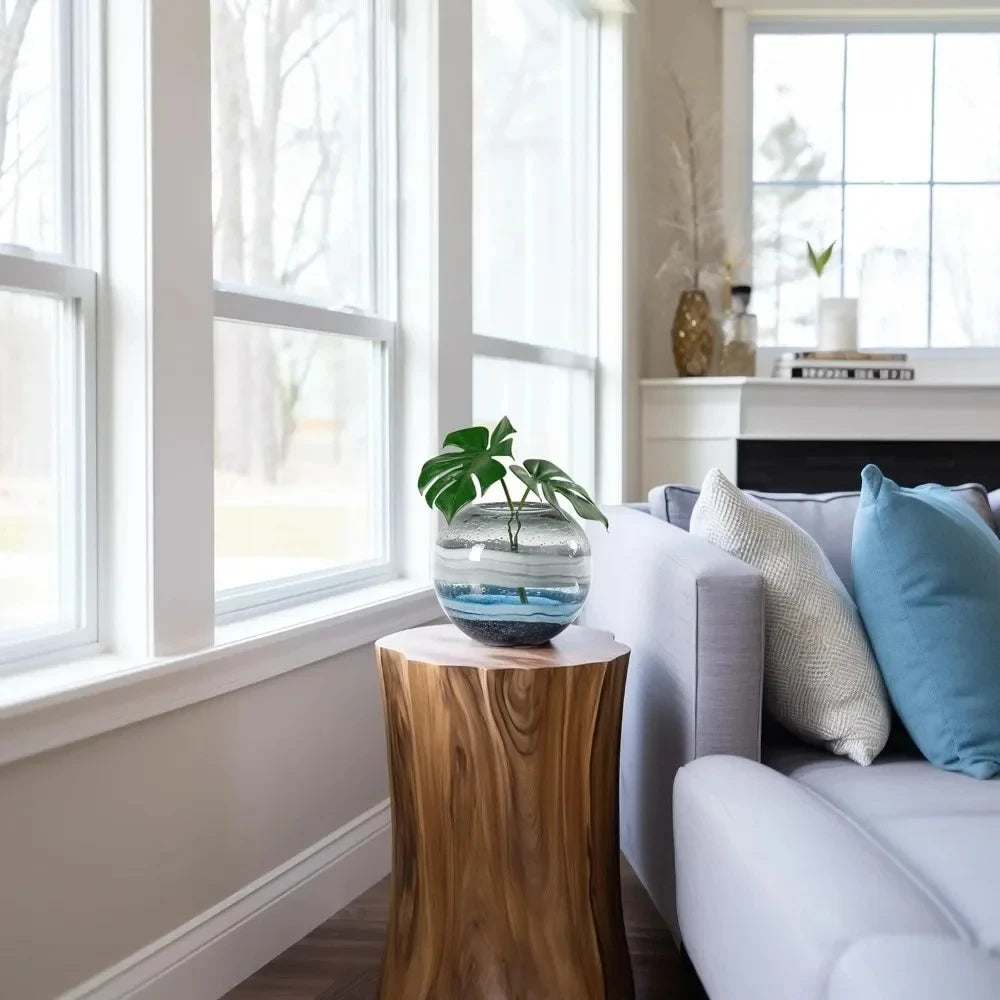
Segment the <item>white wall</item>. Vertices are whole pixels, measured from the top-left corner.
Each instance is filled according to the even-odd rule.
[[[50,1000],[198,915],[317,842],[386,798],[388,791],[380,697],[372,648],[366,647],[200,704],[0,768],[0,996],[6,1000]]]
[[[643,274],[641,320],[643,344],[642,375],[649,378],[675,375],[669,335],[680,286],[668,280],[654,281],[657,270],[668,253],[674,237],[662,223],[675,209],[669,178],[672,160],[671,142],[683,136],[682,117],[670,71],[675,72],[688,93],[697,116],[703,120],[721,113],[721,17],[709,0],[643,0],[636,17],[642,101],[636,145],[638,210]],[[721,159],[718,143],[714,143],[709,155],[711,170],[718,171]]]

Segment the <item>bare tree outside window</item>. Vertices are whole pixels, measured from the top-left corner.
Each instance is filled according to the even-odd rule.
[[[226,287],[309,300],[328,307],[372,310],[373,296],[371,17],[371,0],[212,0],[215,278]],[[356,474],[371,463],[371,373],[376,364],[371,345],[300,331],[227,323],[216,326],[216,506],[217,585],[220,589],[371,558],[374,542],[366,477]]]
[[[473,0],[473,321],[476,334],[590,355],[594,352],[596,247],[595,118],[596,94],[592,86],[592,24],[562,0]],[[548,454],[586,481],[594,476],[594,378],[589,371],[480,354],[473,359],[474,421],[491,426],[508,412],[524,437],[523,446],[531,452]]]
[[[62,323],[61,305],[29,293],[0,292],[0,630],[56,620],[60,606],[59,519],[60,503],[54,416],[57,385],[56,354]],[[54,0],[0,0],[0,251],[61,253],[66,235],[59,230],[59,174],[54,139],[61,113],[55,92],[57,39]]]

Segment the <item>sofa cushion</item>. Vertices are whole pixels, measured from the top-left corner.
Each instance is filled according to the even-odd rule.
[[[799,737],[863,764],[869,764],[885,746],[890,724],[888,698],[854,604],[816,541],[780,512],[740,491],[717,468],[707,475],[689,530],[759,570],[763,579],[765,614],[764,696],[767,707],[782,725]]]
[[[748,491],[754,496],[780,511],[805,530],[820,544],[838,575],[850,591],[852,587],[851,562],[851,540],[860,491],[818,494],[786,493],[767,493]],[[679,485],[656,486],[649,494],[650,513],[688,531],[691,515],[700,492],[700,487]],[[980,484],[966,484],[952,488],[993,529],[1000,523],[1000,489],[989,496]],[[991,501],[998,516],[991,509]]]
[[[926,935],[893,935],[872,935],[852,945],[837,961],[830,981],[829,1000],[941,1000],[946,997],[964,1000],[996,1000],[1000,995],[1000,958],[989,954],[963,941]]]
[[[838,960],[854,943],[879,935],[915,935],[959,941],[966,936],[962,924],[849,816],[836,810],[819,795],[763,765],[733,757],[714,756],[697,759],[678,771],[673,794],[679,918],[684,944],[712,1000],[827,1000],[830,975]],[[862,780],[881,768],[881,761],[865,769],[814,750],[811,757],[835,761],[842,771]]]
[[[787,748],[767,753],[765,763],[807,788],[837,814],[854,824],[861,834],[884,851],[922,894],[949,916],[961,937],[986,950],[1000,948],[1000,869],[992,862],[1000,836],[1000,780],[978,782],[962,774],[939,770],[925,761],[886,755],[864,770],[840,759],[808,748]]]
[[[872,465],[863,471],[863,490],[855,524],[853,550],[855,590],[859,608],[895,708],[920,751],[937,766],[987,779],[1000,772],[1000,541],[967,506],[942,487],[900,488]]]

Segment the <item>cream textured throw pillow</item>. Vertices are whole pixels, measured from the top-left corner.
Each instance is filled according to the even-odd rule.
[[[766,705],[778,721],[798,737],[867,766],[883,750],[889,734],[890,714],[887,694],[856,607],[819,545],[789,518],[738,489],[716,468],[708,474],[691,518],[690,531],[761,571],[765,598],[765,636],[764,684]]]

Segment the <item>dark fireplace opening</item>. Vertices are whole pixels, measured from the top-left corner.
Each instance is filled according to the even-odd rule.
[[[741,488],[769,492],[800,492],[815,493],[859,490],[861,469],[870,462],[878,465],[885,474],[903,486],[910,487],[932,482],[950,486],[971,482],[980,483],[989,491],[1000,487],[1000,441],[903,441],[743,440],[737,445],[737,483]]]

